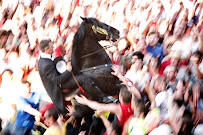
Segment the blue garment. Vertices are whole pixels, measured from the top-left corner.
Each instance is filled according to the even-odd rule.
[[[161,62],[164,57],[163,48],[161,44],[157,44],[154,48],[149,45],[147,47],[147,52],[151,53],[153,57],[156,57],[160,55],[160,59],[159,59]]]
[[[22,129],[31,130],[33,127],[35,119],[35,116],[32,115],[24,111],[25,106],[31,105],[31,107],[36,109],[39,110],[39,104],[41,99],[41,95],[40,95],[36,93],[31,93],[30,97],[28,98],[20,97],[18,102],[17,105],[17,114],[15,124],[14,124],[17,129]]]

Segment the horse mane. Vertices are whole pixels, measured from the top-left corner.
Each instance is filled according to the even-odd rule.
[[[85,25],[85,23],[84,20],[78,29],[74,36],[72,48],[71,63],[72,63],[73,71],[74,74],[80,74],[80,71],[79,66],[80,68],[79,64],[80,66],[79,60],[78,60],[80,56],[79,52],[80,46],[81,45],[83,40],[84,40],[85,34],[85,29],[84,31]]]
[[[93,18],[83,18],[83,21],[77,31],[75,35],[74,36],[72,50],[71,61],[73,69],[73,73],[76,74],[80,74],[80,60],[79,62],[80,56],[80,52],[82,43],[85,37],[85,26],[87,23],[91,23],[96,26],[98,26],[98,25],[97,21]]]

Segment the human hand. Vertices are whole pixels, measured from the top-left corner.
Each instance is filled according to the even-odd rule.
[[[72,115],[75,111],[73,107],[73,106],[68,105],[66,108],[69,112],[67,115],[72,116]]]
[[[72,66],[70,60],[68,63],[67,61],[67,66],[66,67],[69,72],[73,71],[72,70]]]
[[[103,113],[103,111],[102,110],[98,110],[94,112],[97,114],[95,115],[98,115],[100,117],[104,116]]]
[[[86,105],[88,104],[88,99],[84,96],[83,95],[77,96],[76,94],[75,98],[77,102],[81,104]]]
[[[35,116],[35,120],[38,122],[40,122],[41,118],[42,118],[42,114],[40,112],[40,114]]]
[[[117,77],[120,75],[121,75],[121,73],[119,69],[115,64],[114,66],[113,64],[112,69],[114,72],[111,72],[111,74]]]
[[[77,135],[85,135],[86,131],[82,131]]]
[[[114,53],[113,54],[113,60],[116,64],[120,64],[119,63],[121,59],[121,55],[118,51]]]

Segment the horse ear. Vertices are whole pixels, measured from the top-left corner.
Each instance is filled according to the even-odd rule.
[[[85,19],[81,16],[79,17],[83,20]]]
[[[87,18],[80,16],[80,17],[83,21],[87,21]]]

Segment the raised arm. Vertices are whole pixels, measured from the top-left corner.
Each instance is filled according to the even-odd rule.
[[[114,66],[111,68],[115,71],[111,73],[113,75],[118,77],[123,83],[123,84],[127,86],[129,91],[136,97],[138,98],[142,98],[141,97],[140,93],[134,85],[125,77],[120,73],[119,69]]]
[[[119,105],[119,104],[112,103],[108,104],[101,103],[87,99],[85,96],[81,95],[79,98],[79,96],[75,96],[76,101],[81,104],[86,105],[92,109],[95,110],[100,110],[105,111],[116,114],[117,116],[121,116],[122,111]]]
[[[102,120],[105,127],[108,133],[109,130],[112,130],[112,125],[109,120],[105,117],[102,111],[97,110],[96,113]]]
[[[36,109],[34,108],[30,105],[26,105],[24,109],[24,111],[34,116],[41,117],[42,114]]]

